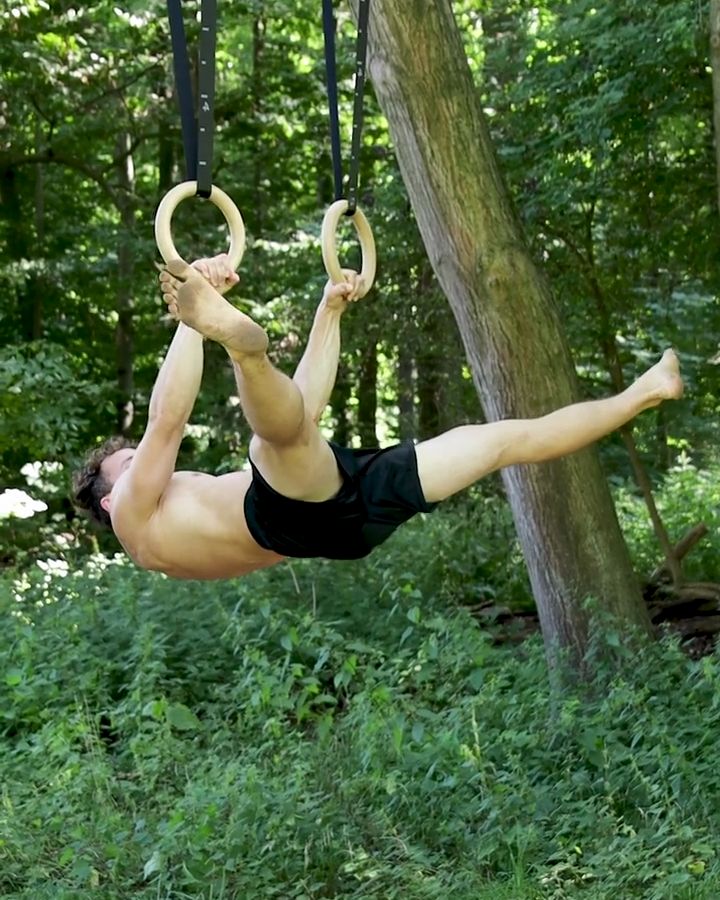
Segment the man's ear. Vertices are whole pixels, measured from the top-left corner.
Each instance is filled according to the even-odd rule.
[[[110,494],[103,496],[100,501],[100,505],[103,510],[109,514],[110,510]]]

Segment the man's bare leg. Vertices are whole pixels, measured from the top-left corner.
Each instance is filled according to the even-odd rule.
[[[434,502],[440,501],[469,486],[492,471],[515,464],[543,462],[570,454],[594,442],[622,426],[644,410],[658,405],[666,399],[677,399],[682,395],[683,387],[677,358],[673,350],[666,350],[661,360],[646,372],[621,394],[610,398],[573,404],[536,419],[506,420],[486,424],[461,426],[416,446],[420,481],[426,501]]]
[[[302,394],[306,418],[303,439],[287,445],[280,446],[264,440],[257,434],[253,437],[250,448],[253,461],[270,484],[283,495],[313,501],[325,500],[335,495],[340,488],[342,480],[334,455],[318,428],[318,423],[329,400],[336,377],[340,351],[340,324],[342,316],[351,301],[355,301],[361,284],[356,272],[343,270],[347,281],[339,285],[327,284],[316,312],[306,348],[294,374],[293,381]],[[236,379],[240,388],[246,375],[241,367],[235,364]],[[332,470],[332,478],[327,477]]]
[[[279,443],[289,443],[296,440],[304,419],[304,406],[301,393],[288,377],[272,366],[266,354],[268,340],[264,329],[250,318],[226,301],[198,271],[182,263],[171,262],[168,267],[174,278],[161,274],[161,285],[167,303],[172,303],[179,319],[205,336],[223,345],[233,361],[243,371],[240,398],[244,412],[253,431],[267,440]]]
[[[320,434],[311,416],[306,413],[302,392],[296,384],[272,365],[266,354],[267,338],[260,326],[224,300],[202,275],[181,263],[171,263],[161,277],[162,292],[173,314],[206,336],[222,344],[233,362],[241,405],[254,434],[251,447],[253,461],[271,485],[286,496],[313,501],[325,500],[334,495],[342,483],[332,451]]]

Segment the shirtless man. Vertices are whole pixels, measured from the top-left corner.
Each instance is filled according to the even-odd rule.
[[[220,296],[238,280],[225,255],[187,265],[177,260],[160,275],[162,294],[172,314],[180,321],[152,392],[147,428],[137,448],[114,439],[95,451],[75,480],[76,501],[98,521],[111,526],[124,549],[139,566],[179,578],[212,579],[239,576],[281,561],[286,555],[353,559],[366,555],[416,512],[424,511],[497,469],[515,464],[541,462],[569,454],[607,435],[646,409],[683,394],[677,358],[671,349],[624,392],[614,397],[571,405],[539,418],[460,426],[415,446],[411,440],[381,451],[352,451],[327,443],[317,425],[330,396],[339,360],[341,316],[358,293],[358,276],[348,270],[344,284],[327,284],[302,358],[292,380],[272,366],[266,354],[267,338],[264,329]],[[203,366],[203,335],[223,345],[233,363],[241,405],[253,432],[249,450],[252,469],[217,475],[175,470],[178,450],[200,386]]]

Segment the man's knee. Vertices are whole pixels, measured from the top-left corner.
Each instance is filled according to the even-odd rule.
[[[315,502],[329,499],[339,490],[342,480],[335,457],[328,443],[315,428],[310,434],[294,444],[278,445],[254,435],[250,443],[250,457],[263,476],[274,489],[290,498]]]
[[[249,447],[250,456],[254,459],[259,458],[264,455],[271,454],[275,455],[279,452],[298,450],[302,451],[309,449],[318,438],[319,433],[317,427],[306,418],[294,433],[281,441],[269,440],[256,434],[252,436]]]

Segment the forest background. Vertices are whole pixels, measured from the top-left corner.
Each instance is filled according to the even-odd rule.
[[[532,595],[499,480],[493,478],[432,516],[420,518],[365,563],[296,562],[230,585],[176,585],[124,563],[112,538],[89,530],[68,503],[68,475],[84,450],[112,432],[140,436],[158,364],[171,335],[157,291],[152,217],[163,192],[184,176],[165,10],[159,3],[8,2],[0,12],[0,485],[0,598],[5,626],[0,648],[3,807],[0,813],[0,887],[3,896],[38,897],[474,897],[714,897],[720,889],[716,768],[719,662],[713,653],[693,662],[670,637],[637,653],[621,623],[597,622],[589,648],[594,682],[551,695],[540,640],[497,648],[486,610],[532,611]],[[609,394],[619,369],[628,381],[670,344],[679,350],[687,387],[686,400],[641,416],[633,435],[671,539],[702,521],[710,532],[688,557],[686,573],[698,583],[718,582],[718,191],[714,137],[710,6],[702,2],[456,2],[452,5],[500,163],[534,257],[550,279],[585,397]],[[319,226],[332,191],[319,2],[260,0],[220,5],[214,179],[242,209],[250,239],[234,301],[268,327],[274,361],[288,372],[297,363],[323,283]],[[329,437],[359,446],[428,435],[483,416],[453,317],[424,251],[383,116],[368,86],[359,201],[372,222],[381,259],[375,290],[345,317],[340,375],[323,424]],[[181,454],[180,464],[218,473],[244,464],[248,439],[223,353],[209,347],[203,386]],[[623,444],[616,436],[600,448],[635,569],[645,579],[662,559]],[[174,217],[178,248],[188,256],[212,255],[227,246],[221,216],[208,204],[186,201]],[[351,122],[354,22],[342,6],[337,34],[344,136]]]

